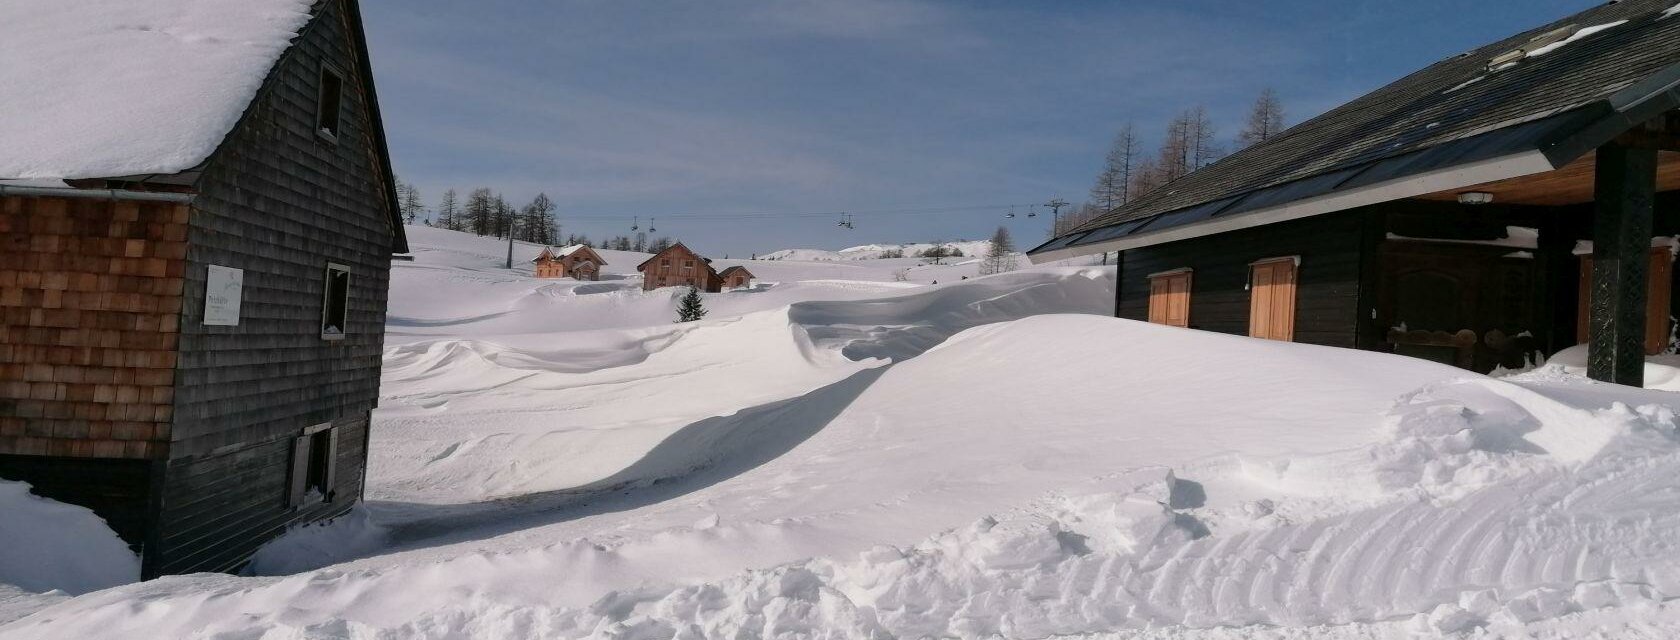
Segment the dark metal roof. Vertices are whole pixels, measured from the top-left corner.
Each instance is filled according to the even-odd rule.
[[[1437,63],[1186,176],[1031,250],[1031,254],[1075,247],[1261,209],[1431,171],[1526,151],[1541,151],[1557,167],[1680,101],[1680,16],[1663,16],[1678,0],[1625,0],[1600,6]],[[1495,56],[1531,46],[1536,37],[1561,29],[1578,30],[1627,21],[1495,70],[1489,66]],[[1643,105],[1633,103],[1655,93],[1664,99]]]

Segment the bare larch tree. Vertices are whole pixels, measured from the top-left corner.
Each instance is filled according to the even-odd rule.
[[[1286,128],[1284,111],[1275,91],[1267,87],[1261,93],[1252,107],[1247,122],[1237,138],[1238,148],[1245,148],[1265,141],[1279,134]]]

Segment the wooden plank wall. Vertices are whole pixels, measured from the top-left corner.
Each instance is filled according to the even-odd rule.
[[[259,545],[292,524],[348,508],[361,494],[369,413],[377,401],[392,235],[366,100],[340,0],[320,4],[320,12],[268,80],[267,87],[203,172],[193,214],[187,267],[173,438],[161,508],[159,537],[147,550],[144,571],[149,575],[235,568]],[[297,511],[285,505],[290,441],[306,427],[331,422],[341,426],[335,502]],[[201,325],[206,267],[213,264],[245,270],[242,315],[238,327]],[[347,337],[329,342],[319,337],[326,263],[346,264],[352,269]],[[337,144],[317,136],[314,126],[320,65],[327,60],[345,75],[344,105]]]
[[[1249,264],[1260,259],[1301,255],[1297,289],[1296,342],[1346,347],[1356,345],[1363,224],[1369,212],[1358,210],[1123,251],[1120,266],[1119,317],[1138,320],[1148,320],[1149,275],[1181,268],[1193,268],[1189,323],[1192,328],[1248,336],[1250,301],[1248,290]]]
[[[643,289],[650,291],[657,288],[672,286],[688,286],[691,279],[694,286],[705,291],[717,291],[716,273],[702,257],[688,249],[683,245],[674,245],[646,261],[643,271]],[[692,268],[685,268],[684,264],[691,261],[695,264]],[[660,265],[663,260],[669,260],[669,266]]]
[[[0,454],[93,458],[153,459],[166,457],[173,406],[173,387],[185,261],[188,211],[185,204],[94,199],[13,196],[0,199]]]

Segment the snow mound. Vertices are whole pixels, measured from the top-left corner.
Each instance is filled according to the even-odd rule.
[[[1589,348],[1585,343],[1564,349],[1545,361],[1543,365],[1530,375],[1543,377],[1552,376],[1571,376],[1583,378],[1587,375],[1588,368]],[[1680,354],[1661,354],[1647,357],[1644,368],[1644,388],[1670,391],[1680,391]]]
[[[1037,269],[852,302],[816,301],[681,326],[449,340],[395,346],[373,445],[372,485],[369,515],[389,544],[385,553],[281,578],[186,576],[121,587],[57,603],[5,628],[15,638],[93,637],[117,628],[137,637],[648,638],[763,637],[1155,638],[1525,636],[1677,637],[1680,633],[1680,451],[1674,394],[1536,373],[1493,379],[1418,359],[1201,332],[1064,311],[1112,305],[1112,271]],[[293,568],[321,562],[306,553],[277,553]],[[510,497],[479,493],[500,483]]]
[[[309,18],[310,0],[267,0],[232,3],[214,0],[172,0],[148,2],[22,0],[0,4],[0,20],[6,35],[0,41],[0,86],[9,87],[0,98],[0,140],[0,178],[83,178],[178,172],[193,167],[208,157],[235,125],[273,65]]]
[[[31,493],[27,483],[0,481],[0,549],[0,582],[36,592],[56,590],[79,594],[137,581],[140,573],[138,557],[89,509],[44,499]]]
[[[293,527],[280,537],[263,546],[253,557],[246,572],[261,575],[274,575],[292,573],[322,566],[344,559],[371,553],[385,546],[389,542],[385,528],[371,521],[365,506],[359,505],[348,513],[326,521],[310,523]]]
[[[645,483],[684,472],[735,453],[712,445],[737,429],[755,430],[766,417],[787,421],[780,404],[835,384],[867,369],[913,357],[967,328],[1045,313],[1103,313],[1112,302],[1112,273],[1097,269],[1059,269],[1013,273],[946,288],[912,289],[906,294],[855,302],[804,302],[736,317],[711,316],[700,322],[620,332],[586,332],[558,340],[550,333],[524,347],[519,339],[427,341],[387,348],[379,426],[376,433],[370,496],[430,503],[463,502],[597,486]],[[680,446],[670,440],[679,434],[707,441]],[[803,409],[819,415],[829,410],[810,403]]]

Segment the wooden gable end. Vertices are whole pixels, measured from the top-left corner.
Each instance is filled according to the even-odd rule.
[[[584,260],[588,260],[599,266],[608,264],[599,254],[590,247],[584,246],[567,255],[565,258],[568,263],[575,264]]]
[[[230,133],[197,173],[199,190],[206,188],[205,179],[214,177],[213,168],[220,164],[241,162],[244,155],[266,147],[285,152],[276,161],[303,160],[298,166],[311,166],[323,160],[346,172],[332,176],[307,176],[337,182],[352,178],[375,190],[391,253],[404,253],[409,250],[367,48],[358,0],[318,0],[312,10],[313,17],[265,77],[263,85]],[[326,92],[321,78],[328,71],[342,80],[338,93],[340,131],[332,145],[345,147],[338,159],[350,159],[351,166],[329,160],[319,151],[320,137],[315,135],[317,113]],[[306,126],[317,146],[298,145],[295,126]],[[265,108],[287,112],[283,123],[259,112]],[[332,196],[347,196],[343,188],[328,191]],[[286,177],[300,178],[294,172]]]

